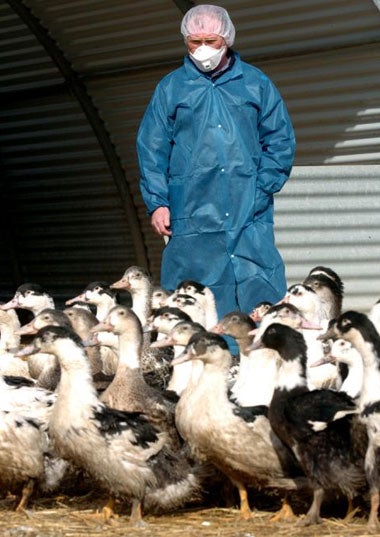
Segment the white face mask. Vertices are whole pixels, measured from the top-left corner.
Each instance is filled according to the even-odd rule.
[[[207,45],[201,45],[193,53],[189,52],[189,56],[190,56],[192,60],[199,69],[205,72],[211,71],[215,69],[219,64],[226,49],[226,45],[219,49],[216,49]]]

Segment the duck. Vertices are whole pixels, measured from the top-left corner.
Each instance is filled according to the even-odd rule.
[[[18,348],[20,344],[20,337],[17,332],[21,325],[15,309],[11,308],[5,310],[0,309],[0,352],[2,353],[10,351]]]
[[[114,290],[127,290],[131,294],[132,300],[132,308],[138,317],[142,325],[145,326],[152,310],[151,310],[153,287],[153,281],[149,272],[142,267],[133,265],[127,268],[122,277],[122,278],[111,284],[110,288]]]
[[[322,300],[326,318],[333,319],[342,313],[342,307],[344,295],[344,284],[341,278],[335,271],[328,267],[322,266],[317,266],[310,270],[303,283],[314,290]]]
[[[148,320],[148,322],[144,328],[148,330],[157,332],[157,339],[163,338],[168,335],[171,329],[178,323],[182,321],[192,321],[191,317],[185,312],[182,309],[167,305],[157,309],[150,317]]]
[[[277,351],[279,355],[279,362],[277,384],[269,408],[268,416],[273,430],[278,436],[293,452],[308,479],[313,492],[313,501],[301,524],[307,526],[321,523],[320,510],[326,491],[340,492],[351,499],[364,490],[365,485],[364,464],[365,447],[356,445],[355,440],[356,431],[360,425],[357,418],[358,410],[356,404],[346,393],[327,389],[310,390],[307,381],[307,346],[303,335],[289,326],[273,322],[265,331],[261,338],[262,345]]]
[[[27,282],[19,286],[16,290],[14,297],[7,303],[0,305],[0,309],[6,310],[18,308],[28,310],[35,316],[44,308],[55,308],[54,299],[48,291],[43,288],[40,284],[32,283]]]
[[[151,343],[151,347],[163,347],[172,346],[174,350],[173,360],[181,356],[190,339],[194,334],[205,330],[203,326],[190,320],[184,320],[175,323],[165,336]],[[203,365],[201,361],[192,360],[192,361],[181,363],[176,365],[172,363],[172,373],[168,385],[167,390],[176,393],[179,397],[190,382],[196,384],[202,370]]]
[[[340,375],[342,380],[338,391],[343,391],[349,395],[354,401],[358,400],[362,388],[363,376],[363,364],[361,356],[357,350],[353,347],[351,343],[339,337],[338,339],[328,340],[328,349],[321,360],[312,364],[312,367],[317,367],[326,363],[338,363],[340,371]]]
[[[3,489],[13,491],[17,494],[16,511],[24,511],[27,507],[35,489],[39,488],[44,493],[56,490],[60,483],[67,469],[67,464],[58,457],[53,448],[48,430],[48,421],[57,396],[53,393],[37,386],[34,380],[26,377],[0,375],[0,482]],[[15,351],[16,356],[21,360],[27,347]]]
[[[183,280],[178,285],[176,289],[177,295],[189,295],[195,298],[202,307],[204,311],[204,317],[202,315],[202,321],[204,319],[204,326],[208,331],[218,323],[218,315],[216,305],[215,295],[209,287],[193,280]]]
[[[71,307],[66,307],[63,311],[64,314],[68,319],[72,328],[76,332],[83,342],[87,341],[91,336],[91,329],[99,322],[96,316],[92,312],[85,309],[73,306]],[[96,345],[86,346],[86,353],[88,357],[93,377],[97,375],[101,377],[101,373],[107,374],[103,372],[109,368],[114,375],[117,365],[117,354],[114,352],[110,354],[112,362],[111,365],[103,363],[108,359],[108,356],[101,352],[100,346]]]
[[[153,287],[151,299],[151,313],[155,312],[157,309],[166,305],[171,293],[162,287],[163,286],[154,285]]]
[[[157,431],[144,413],[123,411],[112,408],[100,401],[92,382],[92,377],[87,357],[80,340],[74,332],[61,327],[48,326],[40,330],[33,341],[34,349],[38,352],[46,352],[56,354],[62,369],[61,381],[57,390],[57,398],[52,410],[49,426],[49,431],[60,456],[74,465],[83,469],[109,493],[109,500],[103,511],[104,519],[109,520],[114,514],[115,499],[119,498],[131,502],[130,524],[134,526],[143,525],[143,505],[158,505],[173,509],[181,505],[198,490],[198,484],[186,460],[178,461],[178,457],[165,449],[165,435]]]
[[[290,286],[283,301],[292,304],[297,307],[303,316],[310,325],[309,329],[302,331],[307,344],[308,356],[308,366],[307,370],[309,386],[312,388],[334,388],[338,389],[340,378],[338,374],[337,367],[331,363],[327,363],[317,368],[309,366],[315,362],[319,362],[323,358],[324,352],[323,344],[318,338],[326,329],[330,320],[325,309],[323,300],[320,297],[310,286],[299,283]],[[313,324],[319,328],[312,329]]]
[[[265,371],[264,361],[259,366],[259,360],[252,360],[247,350],[253,342],[253,337],[252,333],[256,328],[256,324],[252,319],[249,314],[239,311],[233,311],[224,315],[216,325],[210,329],[211,332],[232,337],[237,343],[239,351],[238,356],[238,361],[234,356],[233,358],[228,381],[228,385],[230,396],[235,402],[242,406],[255,406],[257,398],[261,398],[260,394],[264,386],[268,388],[268,383],[263,381],[259,388],[256,384],[258,370]],[[273,360],[270,355],[268,365],[272,368]]]
[[[96,316],[99,321],[103,321],[111,308],[120,303],[120,298],[118,293],[113,289],[111,289],[108,283],[103,281],[95,281],[89,283],[83,291],[79,295],[67,300],[65,303],[66,306],[72,306],[73,304],[83,302],[94,307],[96,311]],[[131,298],[128,292],[127,305],[131,306]]]
[[[166,432],[168,443],[176,449],[182,444],[174,423],[174,409],[172,404],[163,397],[161,391],[152,387],[145,381],[140,363],[140,359],[143,345],[143,337],[142,326],[138,316],[132,309],[124,306],[115,306],[109,313],[104,321],[91,328],[92,332],[103,331],[111,331],[118,337],[119,345],[119,353],[118,366],[114,378],[108,387],[100,396],[100,400],[109,406],[116,409],[137,412],[143,412],[154,425],[157,430]]]
[[[26,362],[15,356],[15,351],[20,347],[20,336],[17,332],[20,327],[20,322],[18,316],[13,308],[5,310],[0,310],[0,374],[14,375],[17,376],[30,377],[29,370]]]
[[[178,308],[190,316],[191,320],[200,324],[206,328],[206,309],[196,296],[191,295],[182,293],[174,292],[170,298],[169,303],[170,307]]]
[[[132,300],[131,308],[137,315],[143,328],[147,326],[148,320],[152,313],[152,308],[153,280],[149,272],[140,266],[132,265],[126,269],[121,279],[110,285],[111,289],[122,290],[126,290],[130,293]],[[159,349],[154,350],[150,348],[151,338],[151,334],[149,330],[144,330],[143,341],[143,349],[141,355],[141,366],[145,374],[150,380],[150,384],[165,389],[169,375],[168,367],[168,363],[165,356],[161,353]]]
[[[370,511],[367,523],[368,532],[378,533],[380,528],[378,513],[380,493],[379,463],[380,457],[380,446],[378,432],[380,427],[380,336],[373,323],[365,313],[350,310],[341,314],[329,328],[326,336],[335,333],[336,338],[342,338],[351,343],[361,356],[363,365],[363,381],[358,403],[360,418],[366,429],[368,442],[365,459],[365,470],[370,496]]]
[[[38,413],[32,408],[21,408],[15,409],[10,402],[5,408],[0,407],[0,482],[3,489],[13,491],[18,495],[15,511],[25,511],[34,491],[38,487],[45,493],[55,489],[63,475],[66,465],[56,457],[49,440],[46,424]]]
[[[273,304],[272,302],[266,301],[262,301],[255,305],[255,306],[251,311],[249,314],[252,320],[256,323],[260,323],[262,319],[265,314]]]
[[[175,410],[177,428],[182,436],[189,445],[194,456],[213,465],[231,480],[234,486],[238,489],[240,501],[240,514],[245,520],[253,516],[247,497],[247,487],[284,489],[288,491],[307,486],[306,480],[295,463],[293,455],[272,432],[268,419],[262,413],[251,414],[229,400],[227,393],[227,379],[232,357],[225,339],[218,334],[202,331],[192,336],[183,355],[173,361],[173,366],[188,360],[202,360],[203,368],[197,384],[188,386],[181,395]]]
[[[36,379],[38,386],[54,391],[60,379],[60,369],[58,361],[54,355],[36,353],[29,357],[27,363],[30,375],[32,378]],[[44,308],[28,323],[19,328],[17,332],[20,336],[30,336],[36,334],[41,327],[51,325],[70,327],[70,322],[67,316],[61,311],[54,308]]]
[[[98,322],[103,321],[110,309],[119,303],[118,293],[105,281],[95,281],[89,283],[83,291],[78,295],[66,301],[65,305],[68,307],[72,306],[79,301],[89,305],[92,309]],[[117,354],[118,342],[116,336],[110,333],[102,334],[99,333],[88,347],[94,349],[101,354],[101,359],[103,363],[103,372],[108,375],[114,375],[117,367]],[[88,338],[82,337],[85,341]]]

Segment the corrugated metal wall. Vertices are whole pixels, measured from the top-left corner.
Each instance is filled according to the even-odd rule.
[[[331,166],[301,166],[294,168],[291,179],[276,200],[276,240],[285,260],[289,284],[301,281],[311,268],[317,265],[332,266],[345,282],[345,291],[344,307],[367,311],[380,297],[380,279],[379,275],[380,257],[380,165],[355,165]]]
[[[368,215],[367,200],[380,207],[380,192],[360,195],[371,174],[371,186],[380,178],[376,165],[380,164],[380,14],[372,0],[324,0],[248,1],[218,2],[229,10],[237,29],[236,48],[244,59],[262,68],[277,84],[287,103],[295,126],[298,143],[295,171],[285,190],[277,198],[277,241],[286,262],[290,281],[304,276],[313,265],[323,263],[342,272],[347,282],[347,301],[366,309],[380,294],[380,283],[375,262],[378,246],[374,240],[363,243],[363,235],[353,234],[348,252],[344,221],[351,221],[353,208],[361,208],[354,217],[365,218],[365,230],[375,235],[377,223],[374,210]],[[78,289],[81,276],[85,285],[95,273],[104,272],[104,278],[119,272],[133,260],[133,249],[120,198],[97,142],[79,106],[64,88],[62,78],[48,56],[4,0],[0,0],[2,35],[0,75],[6,97],[13,93],[11,108],[3,104],[7,127],[0,143],[3,165],[19,207],[13,214],[16,219],[21,218],[25,229],[32,222],[23,242],[17,225],[16,242],[12,241],[15,259],[22,258],[20,278],[27,275],[52,281],[62,297],[73,283]],[[185,50],[178,30],[182,14],[172,1],[81,0],[77,1],[25,0],[26,4],[49,31],[86,85],[120,158],[137,210],[153,274],[158,277],[162,242],[152,234],[139,193],[135,146],[136,129],[155,85],[164,74],[181,63]],[[56,223],[45,237],[40,232],[57,209],[66,225]],[[1,267],[0,277],[11,283],[9,271],[9,267]],[[356,251],[355,262],[342,257]],[[333,207],[339,207],[339,216],[330,217]],[[50,117],[53,125],[46,129],[44,117]],[[54,248],[67,253],[54,258]],[[346,164],[358,165],[350,175]],[[322,234],[315,222],[321,222]],[[53,246],[55,236],[60,246]],[[29,178],[20,179],[25,171]],[[59,270],[67,276],[60,278]]]

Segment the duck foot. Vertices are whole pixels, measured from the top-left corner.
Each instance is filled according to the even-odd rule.
[[[370,496],[371,500],[371,505],[370,512],[368,520],[367,527],[368,532],[372,534],[379,533],[380,527],[377,514],[380,502],[380,496],[378,490],[372,491]]]
[[[296,518],[297,518],[293,511],[292,507],[290,505],[286,499],[284,499],[282,505],[282,506],[278,512],[270,518],[270,522],[286,521],[290,521],[295,519]]]
[[[132,502],[132,508],[130,518],[130,525],[133,527],[142,528],[146,528],[149,524],[143,520],[142,515],[142,509],[141,502],[140,500],[134,499]]]
[[[115,498],[111,496],[108,500],[107,504],[104,506],[99,514],[102,516],[105,523],[111,525],[118,525],[117,520],[118,516],[115,512]]]
[[[17,512],[25,512],[26,507],[33,492],[34,488],[34,481],[33,479],[29,479],[27,483],[24,486],[22,490],[22,496],[20,501],[16,507],[15,510]]]

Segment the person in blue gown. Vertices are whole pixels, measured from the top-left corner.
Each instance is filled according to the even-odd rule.
[[[239,310],[249,313],[257,303],[265,300],[274,303],[283,297],[286,291],[285,266],[275,244],[273,224],[273,195],[281,189],[289,176],[294,158],[295,136],[285,103],[272,81],[258,68],[242,61],[238,53],[232,49],[235,35],[235,29],[227,11],[222,7],[211,5],[199,5],[187,11],[180,27],[188,50],[182,66],[166,75],[158,84],[142,119],[137,136],[137,151],[141,175],[140,187],[154,231],[168,239],[162,255],[161,284],[166,290],[174,290],[183,279],[191,279],[210,287],[215,295],[219,318],[228,312]]]

